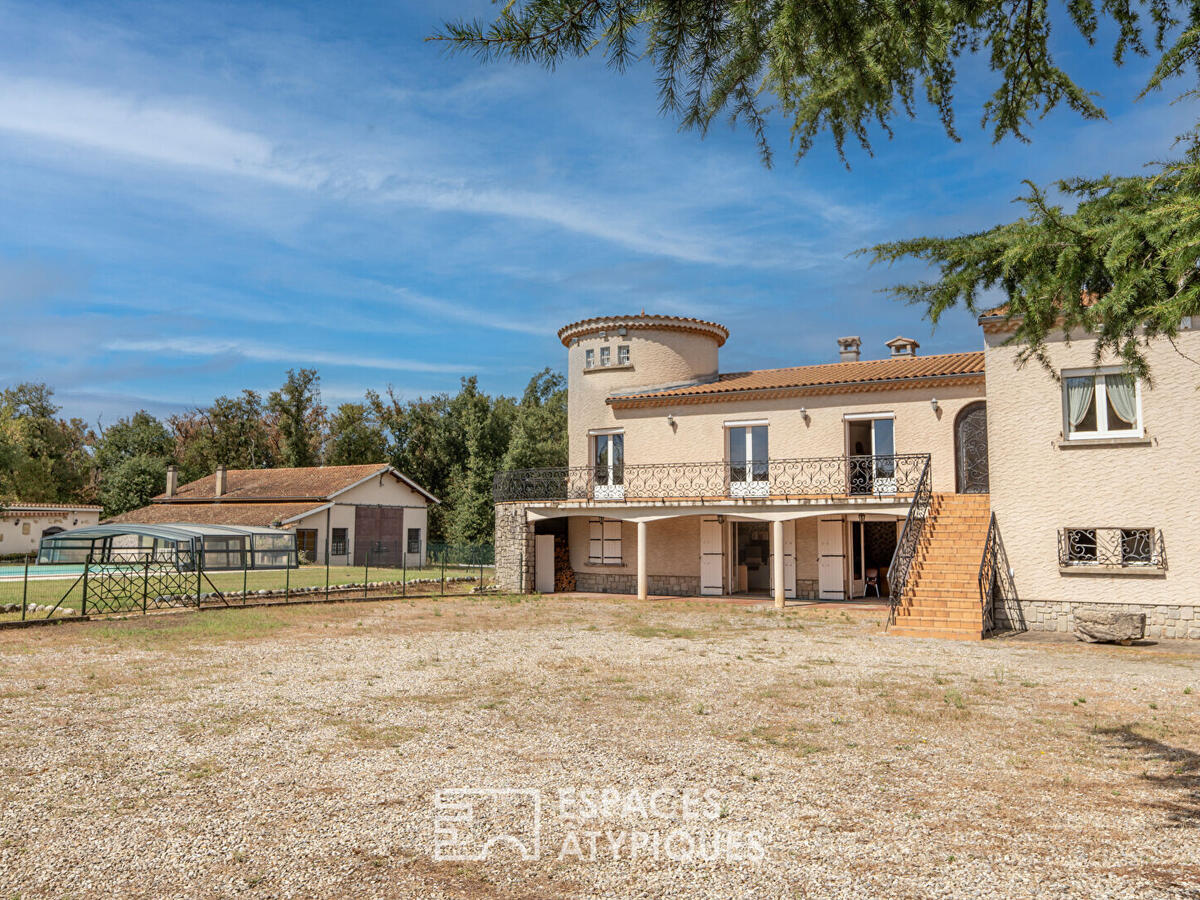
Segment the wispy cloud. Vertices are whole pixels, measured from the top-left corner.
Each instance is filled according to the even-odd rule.
[[[800,269],[814,265],[817,259],[803,248],[740,235],[726,227],[681,222],[693,212],[683,205],[657,209],[653,204],[615,203],[609,198],[507,187],[504,174],[475,176],[439,169],[429,160],[418,175],[393,170],[382,162],[402,148],[383,146],[344,151],[340,148],[307,147],[227,124],[214,113],[185,98],[135,96],[67,83],[0,76],[0,130],[46,141],[63,143],[150,163],[244,178],[340,200],[416,207],[431,211],[520,220],[599,240],[641,254],[695,264]],[[804,207],[839,219],[850,215],[849,211],[814,199]]]
[[[452,321],[495,330],[543,336],[547,334],[546,317],[536,315],[528,319],[481,308],[461,301],[451,301],[434,298],[402,287],[385,286],[403,307]]]
[[[104,347],[110,351],[201,356],[233,356],[257,361],[278,362],[301,366],[324,365],[403,372],[430,373],[460,373],[468,370],[479,371],[480,366],[454,362],[430,362],[412,359],[389,357],[385,358],[353,353],[331,353],[325,351],[275,346],[249,341],[230,339],[196,337],[192,338],[167,338],[148,340],[117,340],[108,342]]]

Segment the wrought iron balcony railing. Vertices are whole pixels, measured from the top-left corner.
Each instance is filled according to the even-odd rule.
[[[1059,564],[1064,567],[1108,566],[1165,569],[1167,565],[1162,530],[1145,527],[1090,527],[1062,528],[1058,534]]]
[[[496,502],[768,499],[792,499],[842,497],[864,497],[912,494],[917,489],[929,459],[929,454],[906,454],[900,455],[778,459],[740,463],[723,462],[648,464],[548,468],[503,471],[494,476],[493,495]]]

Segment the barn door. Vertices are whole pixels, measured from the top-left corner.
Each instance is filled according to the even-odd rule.
[[[700,591],[702,595],[721,595],[723,591],[724,556],[722,534],[722,523],[715,517],[703,517],[701,521]]]
[[[366,565],[394,567],[401,564],[403,528],[403,509],[396,507],[376,507],[360,506],[355,509],[354,560],[356,566]]]

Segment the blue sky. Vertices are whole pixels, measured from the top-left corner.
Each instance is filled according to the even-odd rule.
[[[454,389],[462,375],[477,374],[488,391],[518,394],[534,371],[565,362],[553,332],[576,317],[641,310],[715,318],[732,329],[721,359],[725,371],[831,360],[839,334],[861,334],[866,356],[883,356],[883,342],[900,332],[920,339],[923,353],[978,348],[979,330],[965,313],[948,317],[937,329],[878,289],[921,270],[869,268],[854,249],[895,237],[980,229],[1012,215],[1021,180],[1134,170],[1169,153],[1172,138],[1195,121],[1195,107],[1169,106],[1170,93],[1133,103],[1148,68],[1142,61],[1115,71],[1106,50],[1060,40],[1060,63],[1101,93],[1110,121],[1085,123],[1063,110],[1034,125],[1033,144],[993,144],[975,124],[992,79],[971,63],[957,95],[962,144],[950,143],[929,111],[877,143],[874,158],[852,148],[848,172],[827,142],[793,165],[782,128],[775,133],[777,168],[764,170],[748,134],[718,126],[706,140],[659,116],[650,72],[612,73],[599,59],[568,63],[556,72],[449,57],[424,39],[444,17],[490,13],[493,5],[475,0],[376,4],[12,3],[0,2],[0,386],[32,379],[52,384],[66,413],[109,424],[141,407],[162,415],[247,387],[270,391],[289,367],[317,366],[330,406],[388,386],[407,397]]]

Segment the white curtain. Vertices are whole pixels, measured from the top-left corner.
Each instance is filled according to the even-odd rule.
[[[1125,422],[1131,425],[1136,425],[1136,395],[1134,379],[1130,376],[1109,374],[1105,376],[1105,384],[1108,400],[1116,414]]]
[[[1085,417],[1092,403],[1095,387],[1094,376],[1086,376],[1084,377],[1070,377],[1066,379],[1068,403],[1069,420],[1072,427],[1077,426]]]

